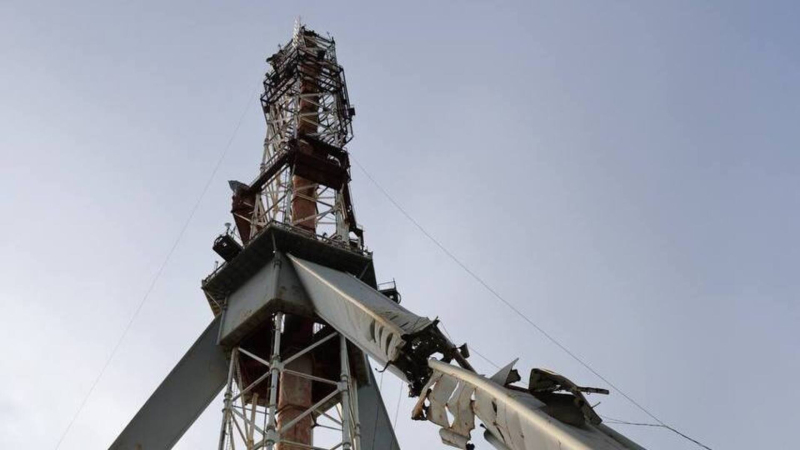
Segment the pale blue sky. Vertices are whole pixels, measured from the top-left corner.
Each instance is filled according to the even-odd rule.
[[[0,303],[5,316],[0,377],[0,448],[52,448],[81,402],[187,218],[245,107],[250,107],[221,168],[151,296],[62,447],[68,449],[106,448],[212,317],[198,283],[213,267],[212,239],[229,219],[229,179],[251,179],[258,169],[265,123],[253,93],[267,68],[264,59],[289,38],[295,17],[335,37],[357,114],[351,152],[418,221],[511,302],[657,416],[715,449],[793,448],[800,396],[800,326],[798,266],[800,262],[800,126],[800,4],[793,2],[610,1],[430,2],[35,2],[0,2],[0,153]],[[407,307],[423,315],[440,317],[456,340],[465,340],[499,364],[520,356],[520,368],[547,367],[586,385],[605,385],[508,311],[429,242],[354,167],[353,186],[357,212],[382,281],[396,277]],[[398,430],[404,449],[442,448],[433,425],[408,420],[413,400],[403,399]],[[217,434],[220,405],[214,404],[186,435],[179,448],[210,448]],[[697,448],[662,429],[616,427],[650,449]],[[649,420],[615,392],[598,406],[600,414],[632,421]],[[385,377],[386,404],[393,414],[397,400],[398,380]],[[474,357],[480,371],[493,368]]]

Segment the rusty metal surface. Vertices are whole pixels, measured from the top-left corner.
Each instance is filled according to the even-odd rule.
[[[314,383],[310,379],[282,371],[278,388],[278,408],[277,421],[278,429],[284,430],[287,424],[299,419],[299,421],[281,435],[281,441],[287,441],[301,445],[280,442],[277,446],[277,450],[303,450],[313,443],[313,420],[312,415],[301,417],[305,411],[313,405],[313,395],[312,391]],[[312,345],[313,333],[313,321],[297,316],[286,316],[281,345],[284,354],[290,354]],[[304,374],[314,374],[314,362],[310,353],[296,359],[286,366],[287,369]]]

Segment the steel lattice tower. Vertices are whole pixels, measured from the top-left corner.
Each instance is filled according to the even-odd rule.
[[[320,35],[298,24],[291,41],[268,59],[272,69],[266,76],[261,101],[267,124],[267,132],[259,177],[252,184],[231,183],[235,191],[233,211],[240,237],[245,244],[269,222],[280,222],[325,236],[332,242],[363,248],[362,232],[357,225],[348,183],[350,163],[345,145],[352,137],[352,118],[356,112],[349,103],[343,68],[337,63],[334,40]]]
[[[637,450],[642,448],[604,425],[583,394],[608,391],[579,386],[565,377],[547,370],[533,369],[525,387],[514,384],[522,379],[511,363],[490,378],[477,374],[468,361],[467,344],[457,347],[438,329],[438,322],[402,308],[396,286],[378,287],[371,253],[365,249],[362,230],[356,222],[350,190],[350,161],[345,145],[351,140],[354,111],[349,102],[343,68],[337,63],[334,40],[296,24],[292,40],[270,57],[261,102],[268,127],[260,169],[253,182],[231,181],[234,226],[215,239],[213,248],[225,261],[202,281],[202,289],[215,318],[111,445],[111,450],[150,450],[171,448],[221,391],[224,399],[217,449],[324,450],[314,440],[324,434],[329,449],[360,450],[400,450],[375,380],[370,360],[408,384],[410,396],[419,397],[411,417],[437,424],[443,444],[470,450],[476,417],[484,424],[486,440],[500,450],[532,450],[541,448]]]
[[[272,68],[265,78],[261,104],[268,125],[259,177],[249,185],[238,182],[230,183],[234,190],[232,211],[241,242],[246,245],[269,224],[279,223],[317,239],[358,252],[363,251],[363,233],[356,223],[349,187],[349,158],[344,146],[352,137],[352,118],[355,110],[350,106],[342,67],[337,63],[334,39],[321,36],[297,23],[292,40],[267,60]],[[338,343],[339,360],[326,365],[318,364],[310,350],[328,341],[315,339],[324,328],[320,324],[315,335],[313,318],[302,314],[288,315],[278,312],[274,317],[271,334],[273,346],[268,366],[238,346],[233,350],[220,443],[220,450],[237,439],[234,427],[244,428],[239,436],[248,449],[257,448],[260,441],[270,449],[274,443],[282,450],[306,448],[313,445],[313,428],[326,419],[329,427],[342,430],[341,446],[348,450],[360,436],[357,409],[353,403],[355,392],[350,373],[346,340],[327,332],[326,338]],[[338,419],[319,410],[337,403]],[[241,375],[244,366],[254,370],[261,377]],[[338,365],[338,378],[325,378],[332,367]],[[257,385],[262,382],[268,390],[259,399]],[[241,400],[244,414],[238,412],[234,406],[235,399]],[[287,350],[295,354],[281,362]],[[318,395],[315,404],[315,391],[325,391],[326,395]],[[263,419],[261,428],[255,423],[259,418]]]

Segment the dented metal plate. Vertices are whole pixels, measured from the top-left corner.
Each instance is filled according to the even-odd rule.
[[[511,367],[506,367],[496,376],[490,379],[464,369],[436,360],[430,360],[429,364],[434,373],[425,388],[415,409],[415,417],[420,418],[427,410],[426,418],[444,428],[440,433],[444,443],[465,450],[474,426],[474,416],[478,417],[491,435],[490,443],[499,449],[528,450],[600,449],[604,450],[643,449],[604,425],[597,426],[587,422],[584,426],[577,427],[558,421],[543,411],[546,405],[529,393],[506,388],[494,380],[508,377]],[[450,423],[445,406],[454,419]]]
[[[339,332],[381,364],[385,365],[396,360],[405,343],[403,336],[420,332],[434,324],[430,319],[413,314],[352,275],[288,255],[293,264],[299,278],[313,304],[316,313]],[[399,376],[406,378],[401,372],[393,371]]]

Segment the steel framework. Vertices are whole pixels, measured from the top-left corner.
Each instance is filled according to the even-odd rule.
[[[405,381],[412,396],[420,396],[412,418],[437,423],[444,444],[467,450],[474,448],[470,438],[477,418],[484,424],[486,439],[498,450],[527,450],[551,448],[622,450],[642,448],[602,424],[583,393],[609,393],[601,389],[581,387],[562,376],[545,370],[532,369],[527,387],[514,384],[522,379],[511,363],[489,379],[476,373],[469,362],[468,346],[457,347],[437,327],[438,322],[403,308],[396,286],[379,289],[370,252],[364,249],[363,235],[356,222],[349,190],[349,156],[344,146],[352,137],[351,121],[355,111],[349,105],[343,70],[336,61],[334,39],[322,37],[297,23],[292,40],[268,60],[272,67],[266,78],[261,101],[268,125],[260,174],[249,184],[233,181],[232,211],[241,243],[230,230],[214,241],[213,249],[226,261],[201,284],[215,318],[111,445],[112,450],[170,449],[220,391],[224,392],[223,415],[219,430],[218,449],[321,450],[400,450],[368,358]],[[332,443],[314,441],[323,437],[336,440]]]
[[[237,449],[255,450],[265,448],[271,450],[277,445],[292,449],[305,449],[328,450],[340,448],[347,450],[359,450],[361,446],[357,402],[357,387],[351,374],[346,338],[338,333],[332,333],[303,349],[284,358],[281,351],[281,340],[284,316],[282,312],[274,315],[271,355],[266,359],[240,346],[234,347],[230,353],[230,363],[224,398],[223,414],[218,450]],[[278,387],[281,374],[288,374],[331,386],[332,391],[289,422],[278,426]],[[340,379],[332,380],[287,368],[292,362],[309,354],[312,350],[332,340],[339,340]],[[314,417],[315,427],[329,430],[340,434],[340,439],[331,447],[324,448],[292,441],[285,436],[295,425],[308,416]],[[252,369],[254,364],[261,367],[263,374],[247,384],[243,371]]]
[[[337,62],[334,41],[296,24],[293,39],[267,60],[273,69],[266,74],[261,102],[267,125],[260,175],[249,185],[232,183],[235,194],[233,212],[241,239],[245,244],[270,222],[282,222],[345,244],[363,248],[363,235],[356,223],[349,187],[349,157],[344,147],[352,137],[352,118],[355,113],[349,102],[343,68]]]

